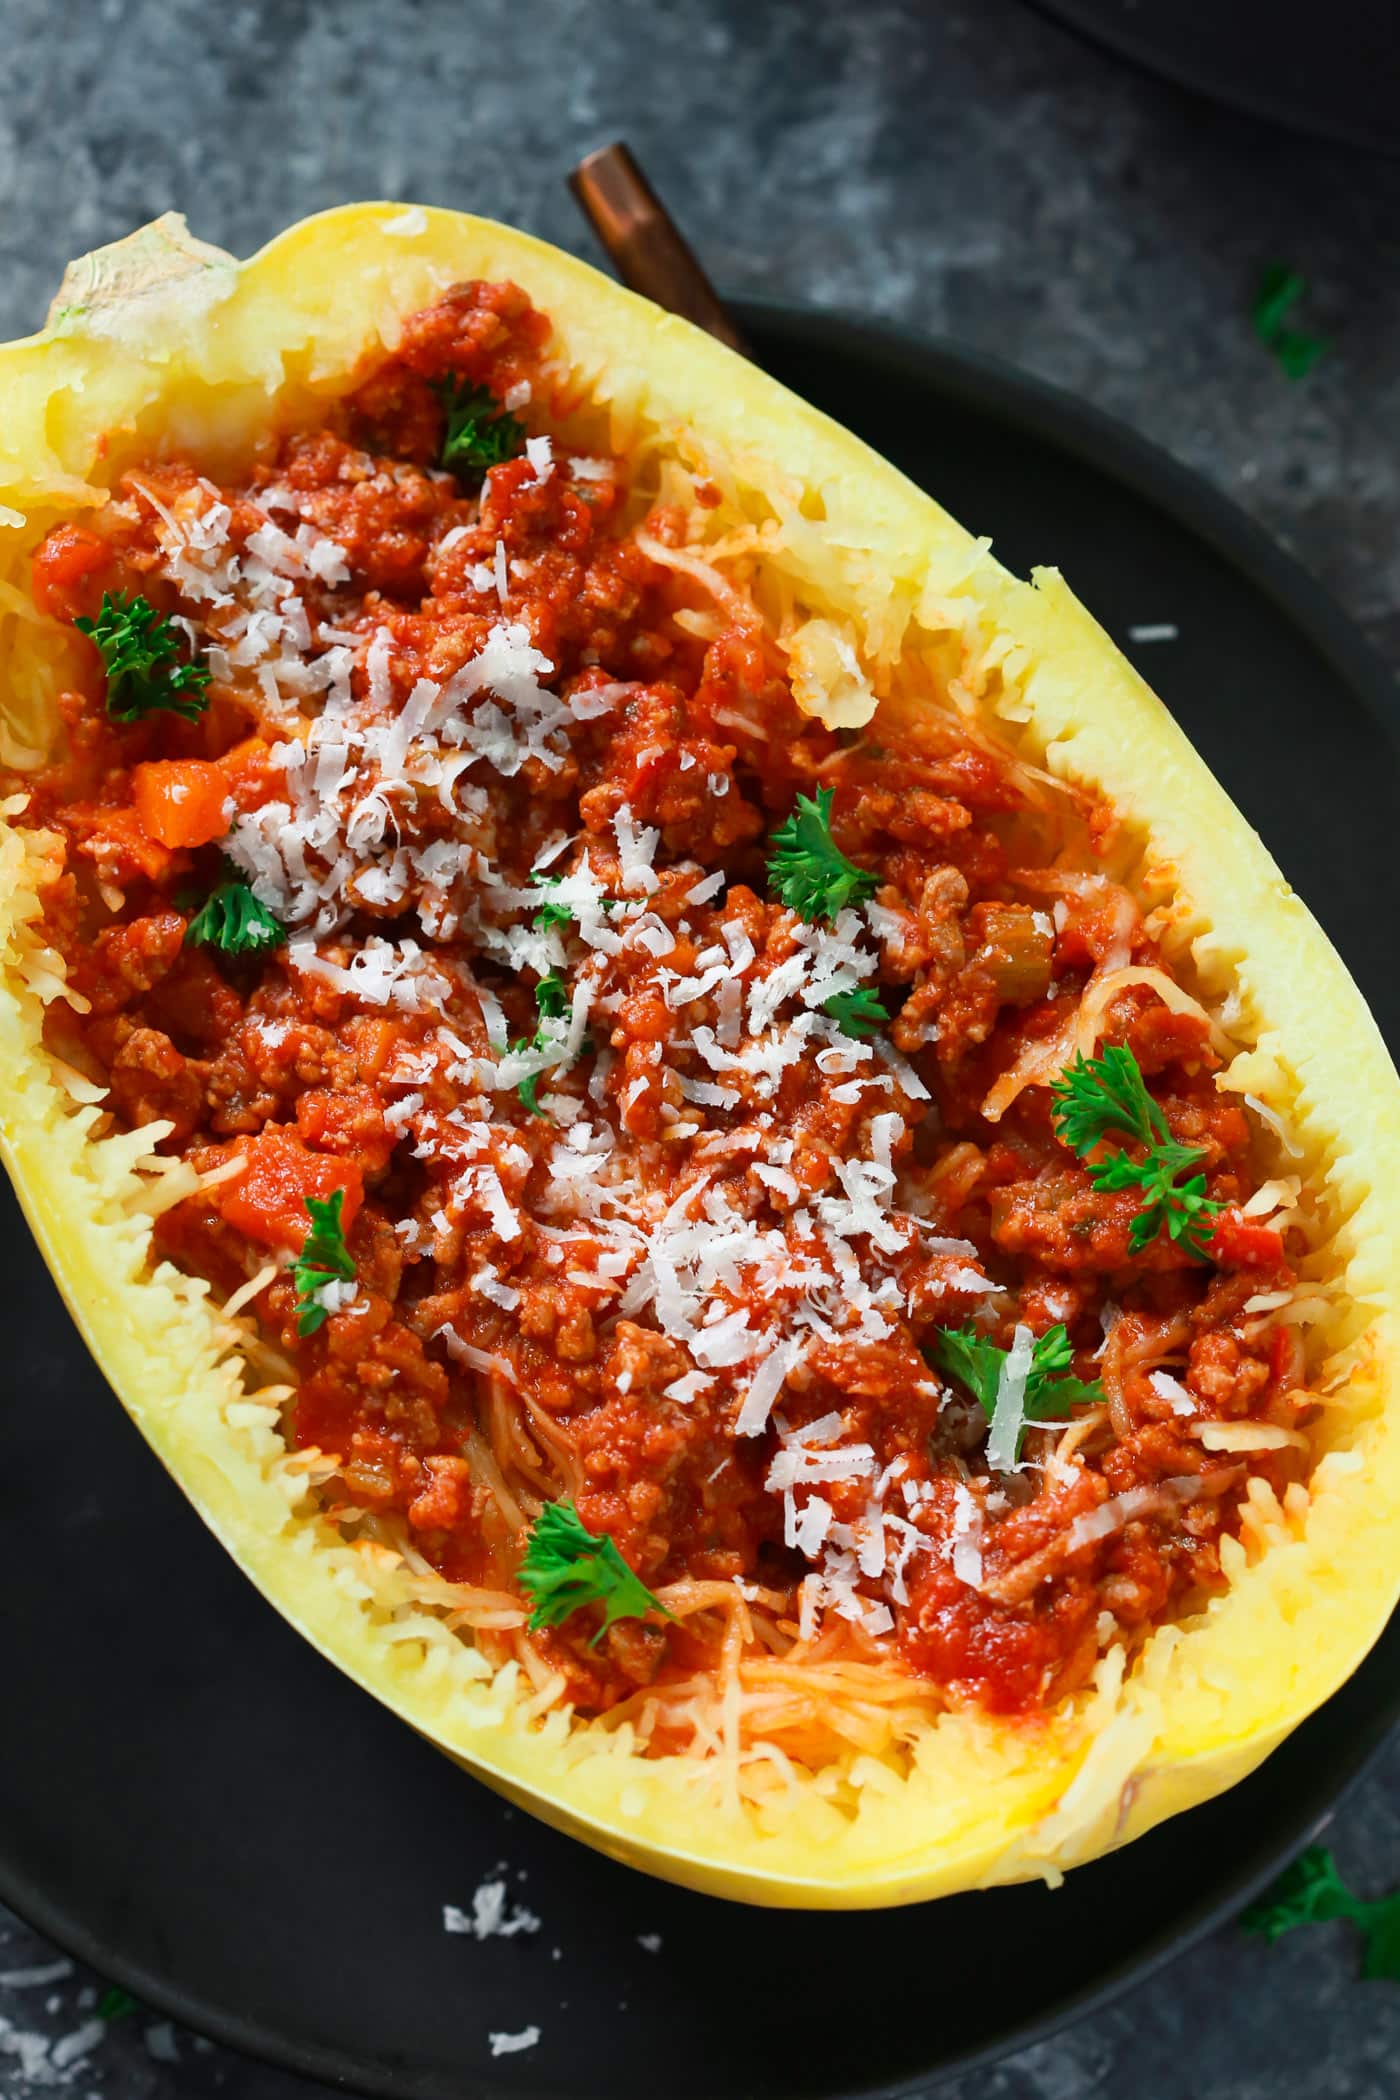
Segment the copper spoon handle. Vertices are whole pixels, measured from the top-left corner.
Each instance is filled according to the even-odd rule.
[[[589,154],[569,176],[571,190],[625,284],[705,330],[730,347],[748,356],[747,347],[696,257],[626,145],[619,141]]]

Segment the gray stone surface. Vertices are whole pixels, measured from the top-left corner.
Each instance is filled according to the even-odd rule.
[[[174,205],[202,236],[244,251],[307,210],[372,194],[479,208],[591,253],[560,178],[587,147],[625,132],[724,285],[891,315],[1013,359],[1113,410],[1229,491],[1328,584],[1393,663],[1400,654],[1400,162],[1381,163],[1235,119],[1121,68],[1012,0],[611,0],[327,0],[0,0],[0,331],[36,326],[66,258]],[[1094,2094],[1163,2100],[1390,2100],[1400,2087],[1400,1992],[1359,1982],[1346,1927],[1299,1934],[1270,1953],[1230,1932],[1194,1950],[1107,2015],[946,2090],[964,2100],[1074,2100]],[[233,2100],[293,2100],[302,2084],[231,2057],[142,2013],[105,2025],[93,2019],[98,1987],[0,1912],[0,2095],[16,2100],[55,2086],[106,2100],[229,2094]],[[1336,347],[1310,380],[1291,386],[1252,337],[1244,316],[1259,267],[1278,256],[1309,274],[1310,316]],[[1337,1849],[1369,1891],[1400,1883],[1400,1749],[1392,1749],[1337,1818]]]

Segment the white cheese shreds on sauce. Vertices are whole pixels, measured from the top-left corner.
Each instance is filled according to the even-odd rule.
[[[1024,1407],[1027,1383],[1033,1359],[1034,1339],[1028,1326],[1017,1325],[1011,1348],[1006,1353],[1000,1372],[994,1410],[986,1450],[987,1464],[994,1471],[1006,1471],[1015,1468],[1020,1434],[1025,1425]]]
[[[1200,1402],[1182,1383],[1168,1373],[1154,1370],[1149,1376],[1149,1383],[1158,1397],[1166,1400],[1175,1414],[1188,1415],[1198,1412]]]
[[[748,1387],[735,1424],[736,1434],[742,1437],[757,1436],[766,1427],[769,1415],[786,1379],[801,1355],[801,1344],[794,1340],[779,1345],[765,1358]]]
[[[968,1487],[959,1481],[954,1488],[954,1527],[951,1539],[951,1554],[953,1570],[958,1579],[972,1589],[980,1589],[983,1578],[983,1566],[981,1545],[983,1525],[981,1509]]]

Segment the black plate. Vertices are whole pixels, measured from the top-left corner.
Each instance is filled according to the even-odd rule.
[[[1226,106],[1354,147],[1388,153],[1400,152],[1400,9],[1394,0],[1332,0],[1323,16],[1312,0],[1035,0],[1037,4],[1075,30],[1144,69]]]
[[[1048,1892],[1040,1885],[961,1897],[910,1913],[772,1915],[680,1892],[613,1865],[500,1804],[322,1662],[262,1603],[187,1508],[90,1366],[11,1205],[4,1215],[4,1284],[13,1383],[0,1500],[11,1612],[5,1635],[7,1714],[0,1736],[0,1899],[147,2002],[231,2044],[352,2088],[414,2100],[495,2100],[495,2096],[692,2100],[901,2092],[1024,2043],[1139,1978],[1235,1907],[1301,1841],[1382,1737],[1398,1707],[1400,1622],[1346,1689],[1242,1788]],[[1127,432],[1042,385],[948,349],[819,315],[756,305],[743,318],[768,367],[867,435],[1023,567],[1054,556],[1111,630],[1174,621],[1180,640],[1141,648],[1142,663],[1335,934],[1394,1040],[1400,1037],[1400,993],[1386,932],[1400,908],[1393,697],[1382,669],[1313,585],[1222,499]],[[486,1945],[442,1931],[442,1905],[463,1906],[500,1861],[543,1929]],[[541,2026],[537,2049],[492,2060],[488,2033]]]

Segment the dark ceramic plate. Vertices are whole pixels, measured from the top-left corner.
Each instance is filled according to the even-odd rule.
[[[1394,0],[1334,0],[1323,17],[1311,0],[1035,0],[1047,12],[1130,62],[1223,105],[1351,146],[1386,153],[1400,152],[1400,9]]]
[[[1022,2044],[1123,1989],[1233,1910],[1310,1832],[1389,1727],[1400,1697],[1400,1620],[1351,1683],[1241,1788],[1049,1891],[1038,1885],[960,1897],[913,1913],[779,1915],[725,1905],[642,1878],[535,1824],[468,1779],[303,1645],[247,1585],[149,1454],[89,1363],[11,1204],[1,1220],[11,1393],[0,1479],[0,1539],[7,1569],[6,1720],[0,1731],[0,1899],[148,2003],[238,2047],[349,2087],[405,2099],[718,2100],[899,2093]],[[863,433],[996,542],[1018,569],[1054,557],[1112,633],[1173,622],[1180,636],[1134,652],[1337,939],[1394,1041],[1400,1039],[1400,988],[1386,931],[1400,911],[1394,697],[1378,664],[1316,588],[1223,500],[1130,434],[1048,388],[950,349],[813,313],[755,305],[742,318],[774,373]],[[443,1932],[442,1905],[464,1906],[499,1861],[541,1930],[485,1944]],[[531,2052],[491,2058],[488,2034],[536,2025],[543,2037]]]

